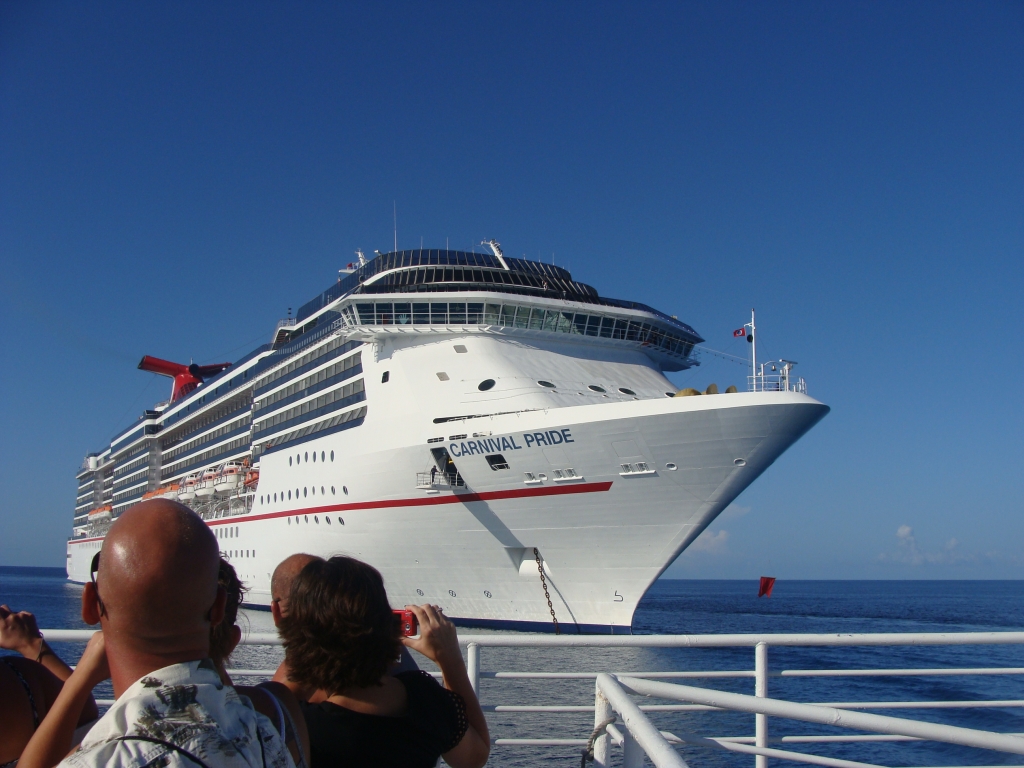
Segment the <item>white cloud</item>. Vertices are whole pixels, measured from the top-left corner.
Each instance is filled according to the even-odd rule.
[[[903,523],[896,531],[896,535],[898,547],[896,552],[883,553],[878,556],[878,561],[901,563],[917,566],[928,564],[948,564],[964,562],[974,562],[977,558],[972,554],[964,554],[958,551],[959,543],[956,538],[950,538],[940,551],[922,551],[919,547],[912,527]]]
[[[728,531],[722,530],[713,533],[706,529],[687,549],[688,551],[699,552],[703,552],[713,554],[721,554],[727,550],[727,544],[729,537]]]

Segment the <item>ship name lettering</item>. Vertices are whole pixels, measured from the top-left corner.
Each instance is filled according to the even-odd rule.
[[[520,450],[524,447],[517,443],[514,436],[509,435],[449,444],[449,453],[454,457],[459,457],[497,453],[504,451]],[[521,436],[527,448],[533,446],[549,446],[575,442],[571,434],[571,430],[567,428],[560,430],[552,430],[544,432],[525,433]]]

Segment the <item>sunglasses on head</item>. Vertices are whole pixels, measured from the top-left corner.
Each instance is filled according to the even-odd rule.
[[[91,562],[90,571],[90,579],[94,587],[96,595],[96,598],[100,608],[100,615],[106,617],[106,611],[102,600],[99,594],[98,586],[96,579],[100,561],[100,556],[101,552],[96,552]]]

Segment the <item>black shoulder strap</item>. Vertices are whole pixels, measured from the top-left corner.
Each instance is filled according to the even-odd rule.
[[[153,737],[138,735],[129,735],[114,739],[117,741],[139,741],[157,744],[179,753],[203,768],[210,768],[210,766],[199,758],[188,751],[172,743]]]

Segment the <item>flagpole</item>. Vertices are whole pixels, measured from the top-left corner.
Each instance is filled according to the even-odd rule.
[[[752,307],[751,314],[751,322],[750,326],[751,330],[752,350],[752,375],[754,377],[755,389],[756,387],[757,366],[756,363],[756,346],[757,340],[755,330],[755,311]]]

